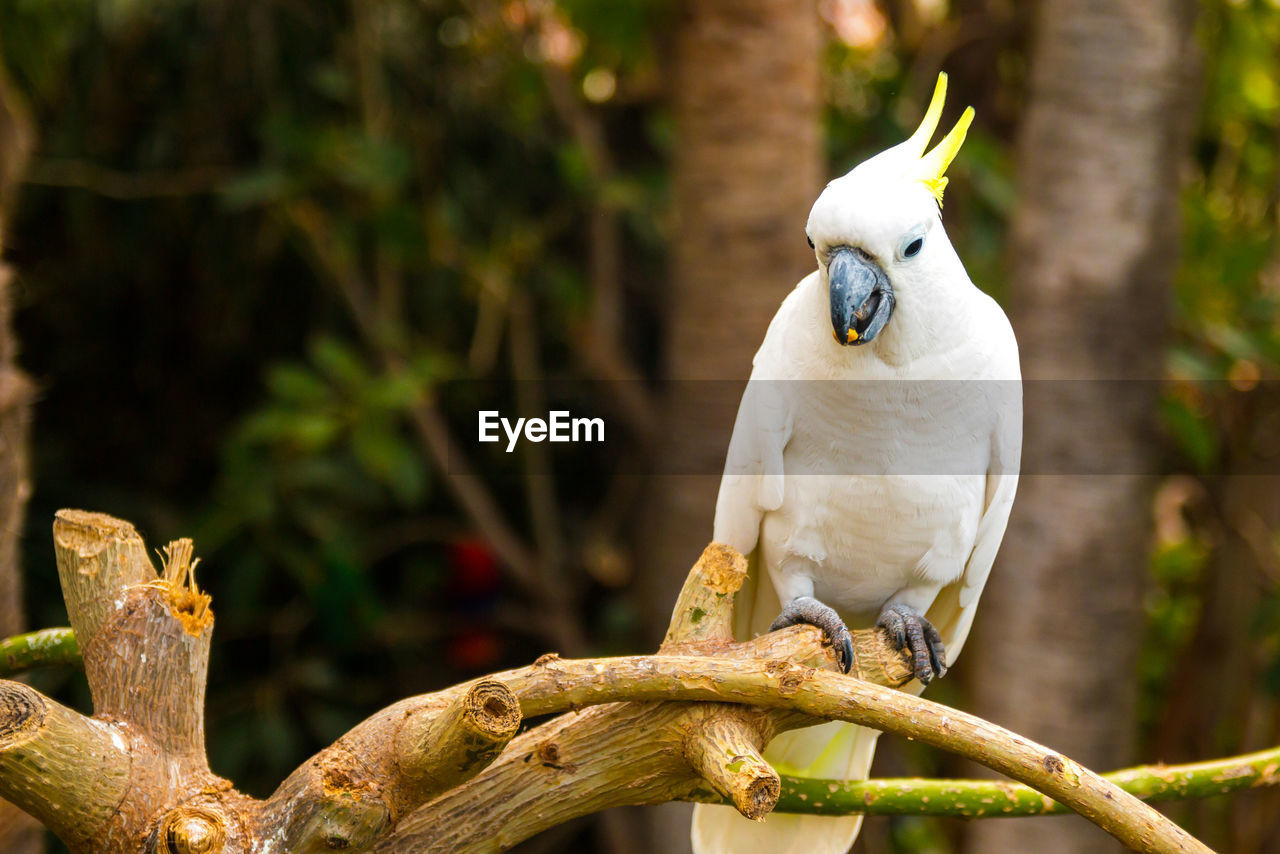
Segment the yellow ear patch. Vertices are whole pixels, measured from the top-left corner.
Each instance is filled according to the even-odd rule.
[[[925,153],[925,149],[939,122],[947,90],[947,74],[940,73],[929,107],[920,125],[907,142],[906,149],[912,152],[918,159],[912,169],[913,176],[925,184],[941,205],[944,191],[948,182],[945,171],[958,153],[964,141],[975,114],[973,107],[967,107],[956,124],[932,150]]]

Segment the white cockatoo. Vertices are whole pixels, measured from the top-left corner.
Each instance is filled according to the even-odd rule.
[[[906,141],[875,156],[828,184],[811,210],[806,230],[819,266],[786,297],[768,329],[739,409],[716,507],[714,537],[749,556],[750,578],[738,597],[737,628],[740,639],[803,621],[823,628],[847,671],[852,657],[848,627],[881,626],[911,654],[915,677],[907,689],[920,690],[954,661],[969,633],[977,603],[1005,530],[1015,493],[1021,446],[1021,388],[1017,344],[999,305],[972,283],[945,232],[940,214],[945,171],[963,142],[974,112],[969,108],[937,147],[925,153],[942,111],[947,86],[943,74],[919,129]],[[862,818],[773,814],[760,824],[743,818],[730,807],[698,805],[691,834],[695,854],[843,854],[855,839]],[[782,773],[824,778],[865,779],[879,732],[837,722],[781,734],[768,745],[765,756]]]

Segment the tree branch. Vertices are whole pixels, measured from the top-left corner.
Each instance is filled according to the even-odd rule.
[[[693,769],[711,784],[715,791],[727,799],[747,818],[761,820],[776,807],[780,792],[780,776],[760,754],[766,739],[760,730],[758,716],[739,709],[732,712],[710,718],[692,732],[684,750]]]
[[[59,576],[72,625],[81,647],[100,735],[128,756],[127,787],[105,820],[91,826],[77,825],[71,835],[61,837],[73,847],[87,831],[81,850],[132,851],[141,831],[158,832],[153,822],[185,804],[191,807],[232,787],[209,771],[204,744],[204,702],[213,619],[208,597],[196,586],[190,540],[172,542],[165,550],[164,574],[158,576],[142,539],[130,523],[102,514],[64,509],[56,514],[53,531]],[[85,775],[85,765],[97,761],[99,753],[85,750],[77,757],[81,767],[48,768],[50,780],[63,786],[63,794],[52,802],[65,809],[67,795]],[[191,823],[184,820],[169,828],[178,836]],[[21,800],[18,804],[38,815],[38,809]]]
[[[142,539],[130,524],[103,514],[64,509],[56,515],[54,527],[55,550],[60,580],[72,625],[80,642],[96,715],[129,722],[157,741],[160,747],[208,769],[204,752],[204,703],[213,618],[207,599],[195,585],[189,540],[171,544],[164,577],[157,576]]]
[[[399,807],[416,806],[468,780],[494,760],[519,729],[522,719],[518,699],[506,686],[496,681],[482,680],[453,702],[444,713],[426,722],[408,718],[400,727],[395,740],[395,753],[399,758],[399,771],[409,783],[407,796]]]
[[[725,598],[735,596],[747,578],[748,567],[746,558],[728,546],[713,542],[706,548],[689,574],[677,600],[662,649],[671,652],[693,645],[704,644],[724,645],[733,642],[733,609],[724,606]]]
[[[886,778],[857,781],[780,775],[781,789],[775,812],[827,815],[920,815],[968,818],[1056,815],[1070,813],[1067,808],[1027,786],[1005,781],[915,778]],[[1149,802],[1184,800],[1227,794],[1246,789],[1280,785],[1280,746],[1250,754],[1177,765],[1158,764],[1138,766],[1102,774],[1104,778],[1142,800]],[[74,631],[66,627],[45,629],[0,640],[0,678],[7,678],[43,666],[79,666],[80,654]],[[714,803],[732,803],[726,799],[708,795],[691,799]]]
[[[66,627],[45,629],[13,636],[0,641],[0,678],[9,678],[32,669],[48,666],[79,666],[82,660],[80,647],[74,631]]]
[[[745,704],[787,713],[769,719],[779,732],[805,722],[804,717],[843,720],[895,733],[963,755],[1044,791],[1137,849],[1161,852],[1208,852],[1203,845],[1147,805],[1056,752],[972,716],[893,689],[814,668],[817,663],[833,666],[833,656],[813,627],[795,627],[736,645],[721,640],[745,567],[730,549],[712,544],[694,568],[675,607],[663,654],[651,657],[572,661],[545,657],[531,667],[495,675],[519,696],[525,716],[558,713],[588,705],[668,700],[657,707],[606,706],[580,715],[569,724],[555,722],[518,738],[500,760],[467,785],[452,790],[404,822],[379,850],[444,851],[490,850],[496,841],[488,829],[502,827],[499,845],[509,845],[570,818],[610,806],[658,802],[714,790],[732,795],[731,782],[716,772],[710,739],[685,752],[690,721],[672,701],[705,700]],[[644,769],[635,769],[634,740],[618,741],[614,732],[650,732],[655,741]],[[722,766],[733,763],[728,752],[749,739],[738,734],[718,746]],[[670,655],[666,650],[679,646],[704,647],[717,655]],[[885,645],[884,634],[873,631],[859,633]],[[571,773],[548,779],[545,768]]]
[[[36,818],[72,847],[86,845],[118,809],[130,784],[131,757],[126,741],[113,731],[19,683],[0,681],[0,794]]]
[[[781,731],[833,718],[893,732],[963,755],[1021,780],[1089,818],[1134,848],[1158,853],[1209,850],[1139,800],[1063,756],[978,718],[886,687],[902,681],[905,663],[881,630],[857,631],[859,675],[886,683],[882,686],[834,672],[834,655],[818,629],[801,625],[738,644],[728,636],[728,619],[747,567],[739,554],[713,543],[696,565],[676,605],[667,641],[659,655],[576,661],[545,655],[532,665],[398,703],[373,715],[295,771],[266,802],[253,801],[209,772],[203,749],[203,677],[213,614],[195,582],[190,540],[170,544],[162,577],[155,576],[141,539],[128,523],[98,514],[62,510],[54,528],[59,570],[73,625],[82,642],[98,720],[90,720],[19,684],[0,682],[0,792],[44,820],[77,852],[249,851],[272,843],[292,852],[353,851],[485,851],[508,847],[548,827],[609,806],[725,796],[747,817],[763,818],[779,797],[779,778],[760,756],[761,747]],[[567,714],[512,739],[522,716]],[[1260,757],[1259,780],[1275,778],[1276,764]],[[828,804],[809,793],[816,811]]]
[[[482,679],[449,696],[430,695],[396,704],[372,716],[296,770],[265,803],[261,823],[264,829],[276,828],[286,851],[366,850],[398,819],[447,790],[462,784],[492,762],[516,733],[522,720],[517,699],[504,684]]]
[[[884,779],[860,781],[823,780],[784,776],[777,811],[827,815],[923,815],[967,818],[1036,816],[1068,813],[1068,808],[1027,786],[1008,782],[979,780]],[[1153,802],[1208,797],[1247,789],[1280,784],[1280,747],[1245,755],[1190,764],[1140,766],[1104,774],[1103,778],[1143,801]],[[719,799],[707,798],[708,802],[724,802]]]
[[[1207,853],[1209,849],[1147,805],[1091,771],[1052,750],[974,716],[908,694],[849,677],[763,656],[746,659],[662,656],[556,661],[492,677],[512,687],[527,715],[557,713],[589,705],[634,701],[726,701],[764,708],[797,711],[817,718],[846,721],[901,735],[969,758],[1042,791],[1095,823],[1137,851]],[[444,799],[476,797],[477,791],[466,785],[447,794]],[[437,808],[426,812],[426,821],[438,822]],[[507,834],[516,832],[509,819],[503,822]],[[425,830],[411,817],[406,821],[416,830]],[[635,803],[623,795],[616,803]],[[426,844],[420,850],[444,850]]]

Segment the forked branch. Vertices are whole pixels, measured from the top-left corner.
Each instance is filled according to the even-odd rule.
[[[813,627],[795,627],[739,643],[730,632],[733,601],[747,573],[742,555],[713,543],[695,566],[674,610],[670,630],[659,655],[579,661],[545,655],[533,665],[395,704],[373,715],[297,769],[266,802],[245,797],[208,770],[203,743],[203,694],[213,615],[196,582],[189,540],[168,548],[163,575],[157,575],[141,539],[128,523],[97,514],[63,510],[54,525],[59,571],[98,715],[93,721],[16,683],[0,682],[0,792],[45,821],[75,851],[115,854],[147,852],[493,851],[510,846],[555,824],[611,806],[683,799],[728,799],[747,817],[762,819],[778,802],[781,780],[760,754],[776,733],[824,719],[843,720],[906,736],[968,757],[1010,775],[1094,821],[1138,851],[1207,853],[1207,848],[1122,789],[1057,753],[967,714],[894,690],[911,675],[906,662],[878,630],[855,632],[857,679],[834,672],[834,656]],[[522,718],[574,711],[516,737]]]

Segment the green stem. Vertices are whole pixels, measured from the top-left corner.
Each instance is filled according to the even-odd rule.
[[[1025,785],[1001,781],[969,780],[891,779],[847,781],[784,776],[777,811],[821,815],[845,815],[859,813],[874,815],[924,815],[968,818],[1035,816],[1070,812],[1061,804]],[[1207,797],[1254,787],[1280,785],[1280,747],[1245,755],[1182,765],[1155,765],[1135,767],[1102,775],[1108,780],[1143,801],[1165,801]]]
[[[46,666],[79,666],[81,662],[81,652],[74,630],[65,628],[51,628],[10,637],[0,641],[0,678],[9,678],[31,669]]]

